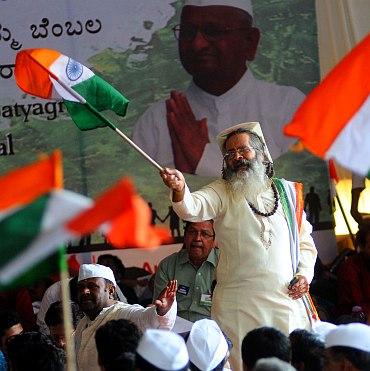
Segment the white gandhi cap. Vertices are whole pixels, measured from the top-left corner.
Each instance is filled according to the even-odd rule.
[[[192,327],[186,345],[187,345],[190,361],[198,368],[202,371],[209,371],[215,368],[226,357],[228,350],[228,345],[222,332],[215,321],[207,319],[203,319],[195,322]]]
[[[325,340],[325,347],[328,348],[336,346],[342,346],[349,347],[366,352],[370,352],[370,326],[364,324],[358,323],[352,323],[344,325],[340,325],[328,333]]]
[[[184,6],[188,5],[195,6],[228,6],[238,8],[243,10],[250,14],[253,18],[253,10],[251,0],[227,0],[229,1],[221,0],[185,0]]]
[[[110,268],[103,265],[97,264],[82,264],[80,267],[79,271],[78,282],[85,279],[92,278],[102,278],[106,279],[110,281],[115,285],[113,286],[117,286],[113,272]]]
[[[186,346],[183,338],[174,332],[158,329],[148,329],[141,338],[136,352],[145,360],[159,369],[171,371],[180,370],[186,367],[189,361],[189,358]]]
[[[235,125],[224,130],[217,135],[217,140],[220,150],[224,156],[225,152],[224,144],[228,135],[233,132],[239,129],[245,129],[251,132],[252,132],[258,136],[262,142],[264,146],[264,153],[269,162],[273,162],[271,156],[267,147],[265,139],[260,125],[259,122],[245,122],[247,123],[243,123]]]
[[[312,328],[312,332],[318,336],[321,341],[325,342],[325,339],[328,333],[337,327],[336,325],[328,322],[322,321],[317,321],[313,323]]]

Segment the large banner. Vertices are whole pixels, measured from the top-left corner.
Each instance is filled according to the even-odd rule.
[[[134,131],[141,133],[152,146],[171,158],[171,144],[167,150],[162,141],[168,133],[166,115],[155,125],[161,129],[153,135],[150,126],[136,126],[137,122],[152,103],[167,99],[171,90],[185,91],[192,79],[179,61],[177,41],[172,30],[178,23],[183,2],[167,0],[67,0],[63,1],[49,0],[3,0],[0,4],[1,10],[0,35],[0,173],[34,160],[39,154],[60,147],[64,155],[65,187],[92,197],[124,175],[131,177],[142,195],[152,205],[154,222],[168,224],[175,237],[182,235],[182,224],[169,206],[168,192],[156,170],[107,127],[86,132],[79,131],[70,119],[63,103],[42,100],[25,94],[16,86],[13,74],[16,53],[23,48],[52,48],[86,65],[121,92],[130,100],[127,116],[123,118],[107,113],[108,117],[127,135],[132,136]],[[258,0],[253,3],[254,23],[262,32],[255,60],[248,65],[255,79],[280,85],[292,86],[307,94],[319,82],[319,75],[314,0]],[[277,176],[304,182],[306,195],[310,190],[317,195],[306,198],[317,227],[331,223],[329,188],[325,163],[305,152],[283,154],[275,162]],[[248,120],[274,125],[274,114],[282,108],[273,106],[269,117],[244,117],[242,112],[218,122],[218,126],[212,128],[208,117],[210,142],[215,145],[216,129],[220,129]],[[200,171],[186,177],[193,191],[213,179],[209,175]],[[221,163],[216,166],[210,165],[213,177],[221,173]],[[170,165],[162,155],[156,159],[163,165]]]

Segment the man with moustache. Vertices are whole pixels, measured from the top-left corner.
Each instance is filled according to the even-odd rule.
[[[193,79],[185,92],[173,91],[167,100],[153,104],[142,116],[135,126],[132,140],[163,166],[174,166],[182,172],[202,175],[217,176],[222,164],[222,157],[218,149],[216,137],[219,132],[227,128],[231,122],[260,121],[272,158],[275,159],[287,151],[294,140],[283,135],[282,126],[289,121],[304,98],[304,94],[294,87],[280,85],[255,79],[248,65],[255,57],[260,38],[260,31],[254,24],[251,0],[186,0],[182,10],[180,24],[174,27],[174,32],[178,42],[179,56],[183,67]]]
[[[174,324],[176,317],[176,303],[175,296],[177,285],[176,281],[170,281],[151,307],[145,308],[137,304],[133,305],[116,301],[115,289],[117,285],[114,276],[113,271],[108,267],[97,264],[82,264],[79,271],[78,282],[78,303],[81,310],[85,313],[85,317],[80,320],[78,324],[74,335],[75,341],[78,369],[83,371],[98,370],[98,356],[95,341],[95,334],[97,329],[104,324],[111,320],[126,319],[134,322],[141,331],[143,331],[148,328],[158,328],[171,330]]]
[[[222,179],[217,180],[196,192],[190,193],[182,173],[174,169],[165,169],[161,174],[164,183],[171,189],[173,206],[181,218],[192,221],[213,219],[221,258],[217,267],[217,284],[213,295],[212,316],[231,339],[234,345],[231,355],[231,369],[242,370],[242,363],[240,353],[242,339],[249,330],[262,326],[274,327],[288,334],[296,328],[309,328],[310,322],[302,300],[298,300],[307,292],[314,273],[314,265],[317,253],[311,235],[312,227],[306,220],[303,210],[303,202],[298,193],[299,185],[280,179],[272,178],[273,172],[272,160],[265,145],[262,132],[258,123],[248,123],[237,125],[219,134],[218,140],[224,159]],[[297,277],[297,282],[288,288],[293,276]]]
[[[176,279],[178,283],[178,288],[176,296],[178,307],[178,316],[190,321],[194,322],[201,319],[210,318],[212,300],[211,296],[212,290],[212,285],[215,279],[215,272],[219,256],[219,251],[215,246],[215,235],[213,227],[213,219],[200,222],[187,222],[185,227],[184,238],[184,245],[181,250],[167,257],[160,262],[155,276],[154,291],[154,299],[159,295],[170,280]]]

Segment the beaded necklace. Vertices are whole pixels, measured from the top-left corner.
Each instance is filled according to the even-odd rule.
[[[263,212],[258,210],[252,203],[248,201],[248,203],[251,209],[255,214],[266,217],[272,216],[276,211],[278,207],[279,198],[278,191],[274,183],[272,181],[271,185],[272,191],[273,189],[274,199],[274,206],[272,210],[270,212],[266,213]]]

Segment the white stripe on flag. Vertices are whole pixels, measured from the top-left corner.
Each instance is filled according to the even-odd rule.
[[[339,134],[328,150],[325,155],[326,159],[334,158],[340,165],[357,173],[366,176],[370,169],[370,95],[360,108]],[[318,137],[321,133],[317,133]]]
[[[85,103],[85,99],[80,95],[76,92],[68,92],[68,87],[72,88],[73,86],[89,79],[95,75],[92,71],[85,66],[79,63],[64,55],[62,55],[53,62],[50,66],[50,71],[56,75],[60,79],[60,83],[51,77],[50,78],[56,91],[62,98],[67,100],[81,103]]]

